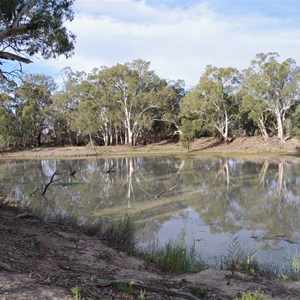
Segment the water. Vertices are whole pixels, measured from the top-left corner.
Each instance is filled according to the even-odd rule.
[[[239,246],[249,253],[258,252],[257,256],[279,263],[299,251],[300,235],[300,158],[270,156],[270,158],[264,157],[233,158],[227,157],[149,157],[64,160],[0,161],[0,193],[18,200],[21,205],[30,203],[33,208],[49,215],[62,214],[74,214],[84,221],[91,221],[101,216],[118,217],[127,213],[138,223],[139,246],[144,247],[158,240],[162,246],[171,238],[175,239],[184,230],[187,243],[194,244],[202,258],[213,263],[220,255],[226,255],[233,241],[238,240]],[[60,173],[48,187],[44,197],[40,195],[56,170]],[[76,170],[75,176],[70,174]]]

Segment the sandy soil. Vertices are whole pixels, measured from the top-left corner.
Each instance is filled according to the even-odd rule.
[[[44,222],[27,215],[23,215],[0,204],[0,299],[76,299],[70,289],[79,288],[81,299],[139,299],[141,291],[145,291],[146,299],[199,299],[189,293],[188,286],[198,286],[207,292],[205,299],[233,299],[240,291],[253,291],[260,289],[270,299],[300,299],[300,282],[295,282],[255,277],[246,274],[223,271],[217,271],[209,269],[195,274],[187,274],[179,276],[174,276],[163,274],[148,263],[140,259],[128,256],[109,247],[98,237],[90,237],[65,225],[54,222]],[[1,153],[1,159],[22,158],[76,157],[115,155],[163,154],[173,154],[186,152],[179,143],[161,143],[129,149],[124,147],[100,147],[95,150],[88,148],[42,148],[10,153]],[[297,140],[291,139],[282,144],[274,137],[267,142],[258,137],[244,139],[240,138],[228,144],[221,143],[213,138],[196,140],[191,146],[191,153],[214,152],[226,153],[231,152],[245,153],[274,152],[290,152],[299,153],[300,144]],[[131,283],[133,290],[133,294],[129,295],[121,291],[117,286],[122,283]]]
[[[109,247],[98,237],[90,237],[65,225],[54,222],[46,223],[32,217],[19,214],[15,211],[0,207],[0,230],[1,234],[0,255],[0,299],[75,299],[70,289],[78,287],[82,298],[87,299],[139,299],[140,294],[143,289],[148,299],[198,299],[189,293],[188,289],[190,285],[199,287],[207,292],[205,299],[233,299],[240,291],[254,291],[259,289],[271,299],[300,299],[300,282],[294,282],[256,277],[240,273],[233,273],[225,271],[217,271],[209,269],[195,274],[189,274],[178,276],[165,275],[144,261],[134,257],[130,257]],[[117,285],[131,282],[134,290],[132,295],[120,292]]]
[[[186,153],[188,150],[183,148],[180,142],[175,143],[166,141],[163,142],[130,148],[123,146],[118,146],[98,147],[94,148],[90,147],[57,147],[53,148],[49,147],[33,148],[33,149],[11,152],[1,152],[0,159],[19,158],[44,158],[57,157],[74,158],[94,156],[112,156],[131,155],[180,154]],[[190,154],[207,153],[249,153],[300,153],[300,141],[294,138],[281,143],[277,137],[270,138],[266,141],[261,137],[243,137],[234,139],[231,143],[225,143],[215,138],[204,138],[196,139],[190,146]]]

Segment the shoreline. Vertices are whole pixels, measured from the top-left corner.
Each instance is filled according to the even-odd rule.
[[[67,224],[55,221],[43,221],[14,209],[10,209],[5,206],[0,206],[0,228],[2,235],[2,243],[0,247],[0,299],[94,299],[108,300],[113,299],[124,299],[128,300],[141,299],[141,290],[146,295],[146,299],[153,300],[182,299],[233,300],[241,293],[250,291],[255,294],[259,289],[270,300],[288,299],[293,300],[299,299],[300,291],[299,282],[265,277],[254,274],[208,269],[196,273],[177,275],[171,275],[163,273],[153,265],[145,260],[138,257],[130,256],[109,246],[96,236],[89,236]],[[205,296],[197,298],[190,293],[192,288],[201,290]]]
[[[163,142],[141,146],[137,146],[130,148],[126,146],[98,146],[93,148],[88,146],[48,147],[43,147],[23,150],[10,152],[2,152],[0,156],[0,160],[11,159],[38,159],[61,158],[67,159],[71,158],[87,158],[133,156],[149,156],[170,155],[174,156],[179,155],[183,156],[228,155],[256,155],[260,156],[267,155],[273,156],[278,155],[300,156],[300,141],[294,138],[286,141],[283,145],[277,138],[270,138],[267,142],[260,137],[248,137],[246,138],[238,138],[229,143],[220,142],[220,140],[215,138],[200,138],[191,143],[190,150],[184,149],[180,142]]]

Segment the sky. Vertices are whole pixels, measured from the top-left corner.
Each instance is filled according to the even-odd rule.
[[[25,71],[35,74],[40,73],[51,76],[59,83],[61,79],[61,72],[64,67],[69,67],[74,71],[83,71],[90,72],[93,68],[102,66],[111,67],[119,63],[130,62],[135,59],[142,59],[151,63],[150,68],[160,77],[169,80],[185,80],[187,90],[197,84],[207,65],[211,65],[219,67],[234,67],[240,70],[247,68],[257,53],[279,52],[281,61],[291,57],[300,65],[300,0],[122,0],[75,0],[74,9],[74,20],[66,24],[67,28],[77,36],[76,41],[74,55],[68,59],[61,57],[57,59],[45,60],[37,58],[33,58],[34,63],[24,67]]]

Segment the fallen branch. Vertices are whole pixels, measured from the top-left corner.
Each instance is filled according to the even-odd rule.
[[[54,180],[54,177],[61,174],[62,173],[60,173],[57,171],[55,171],[53,175],[52,175],[50,180],[49,183],[47,183],[42,193],[43,197],[44,196],[49,186],[54,182],[58,181],[59,179]]]
[[[146,285],[138,283],[121,281],[117,280],[115,281],[101,281],[97,282],[96,287],[100,288],[107,287],[113,287],[117,288],[120,284],[124,284],[138,290],[145,290],[150,292],[154,292],[160,294],[167,295],[172,297],[176,297],[184,299],[195,300],[199,300],[199,298],[194,296],[190,293],[180,292],[172,289],[168,289],[156,286]]]
[[[59,179],[54,180],[54,177],[63,174],[58,172],[59,171],[55,171],[53,175],[51,177],[50,181],[46,184],[44,188],[41,188],[43,187],[37,189],[31,194],[30,195],[30,196],[35,195],[37,191],[42,190],[43,190],[42,195],[44,196],[49,186],[54,182],[58,181]]]
[[[15,219],[19,219],[30,218],[34,218],[33,214],[28,212],[23,212],[25,213],[21,213],[12,218]]]

